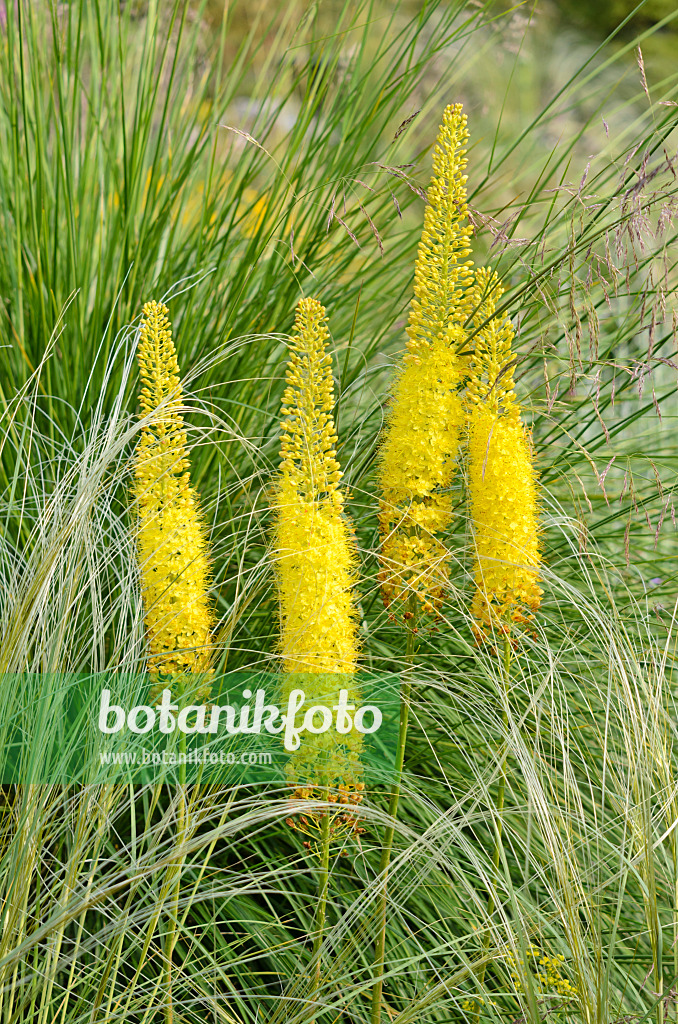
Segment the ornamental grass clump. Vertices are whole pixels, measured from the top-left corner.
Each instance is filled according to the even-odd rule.
[[[475,592],[471,607],[477,639],[511,634],[515,628],[528,626],[540,604],[542,593],[539,583],[540,554],[538,521],[537,474],[534,466],[531,439],[522,419],[514,388],[513,328],[509,320],[496,316],[496,303],[504,291],[495,274],[483,269],[477,272],[478,311],[475,318],[478,325],[468,389],[468,428],[469,432],[468,477],[470,508],[475,546],[474,566]]]
[[[181,412],[182,392],[167,306],[152,300],[144,305],[138,347],[138,361],[141,384],[140,397],[140,415],[145,422],[135,456],[133,495],[137,505],[136,539],[149,655],[149,669],[152,677],[204,673],[209,671],[212,650],[210,640],[214,622],[208,594],[210,575],[206,533],[197,495],[191,487],[186,433]]]
[[[423,612],[434,613],[442,602],[448,579],[447,551],[440,538],[452,520],[453,497],[450,491],[456,471],[456,459],[464,423],[464,411],[460,390],[468,368],[465,325],[473,310],[473,278],[469,239],[472,230],[467,217],[465,144],[469,137],[460,103],[446,107],[433,155],[433,176],[428,190],[423,229],[415,267],[414,295],[409,316],[406,350],[395,380],[379,458],[378,482],[380,491],[381,585],[385,606],[415,594]]]

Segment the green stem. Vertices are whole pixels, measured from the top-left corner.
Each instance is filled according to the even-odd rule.
[[[174,1024],[172,989],[172,976],[173,956],[176,940],[176,928],[179,910],[181,874],[185,857],[182,855],[174,865],[169,866],[168,871],[176,870],[176,877],[173,900],[170,905],[170,920],[166,938],[165,961],[165,984],[167,996],[165,1007],[165,1018],[166,1024]],[[184,845],[187,821],[186,780],[186,761],[180,758],[177,775],[179,783],[178,789],[177,828],[176,833],[177,845],[180,849]],[[186,753],[186,734],[181,732],[179,738],[179,749],[180,755]]]
[[[504,753],[500,762],[500,776],[495,805],[496,813],[494,820],[495,840],[492,859],[493,871],[488,898],[487,911],[488,923],[496,908],[497,880],[502,844],[503,822],[503,812],[505,796],[506,780],[505,764],[506,758]],[[506,636],[504,640],[504,649],[502,679],[503,686],[502,703],[502,721],[505,734],[508,727],[508,711],[507,707],[511,652],[510,638]],[[485,959],[481,965],[478,977],[478,988],[483,986],[486,969]],[[483,954],[487,953],[490,943],[489,924],[483,942]],[[478,996],[478,1007],[474,1017],[474,1024],[478,1024],[481,1004]]]
[[[314,971],[310,994],[311,1005],[315,1003],[320,984],[322,960],[321,953],[325,927],[329,874],[330,834],[330,810],[324,809],[321,825],[320,854],[320,864],[318,874],[318,896],[314,926],[314,936],[312,954],[312,959],[314,963]],[[324,800],[329,801],[329,788],[325,788],[324,793]],[[315,1024],[315,1005],[314,1014],[310,1024]]]
[[[402,676],[400,692],[400,719],[399,736],[395,768],[395,781],[391,788],[389,806],[389,817],[391,821],[385,832],[379,868],[379,874],[382,879],[382,887],[378,907],[378,932],[375,944],[371,1016],[371,1024],[380,1024],[381,1016],[385,954],[387,905],[388,873],[395,831],[395,821],[398,809],[409,717],[409,704],[411,689],[411,667],[413,662],[416,633],[417,598],[413,593],[408,600],[409,623],[405,661],[405,671]]]

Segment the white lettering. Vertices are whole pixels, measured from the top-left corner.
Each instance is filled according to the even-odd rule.
[[[110,704],[110,690],[104,689],[102,692],[98,725],[101,732],[108,734],[119,732],[123,727],[125,722],[125,713],[121,706]],[[108,718],[112,712],[115,716],[115,724],[110,727],[108,723]]]

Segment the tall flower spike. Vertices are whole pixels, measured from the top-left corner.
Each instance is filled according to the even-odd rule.
[[[539,586],[540,549],[539,544],[537,481],[530,436],[523,423],[514,388],[513,328],[510,321],[496,316],[496,303],[504,292],[496,275],[480,268],[476,275],[476,343],[468,389],[470,509],[475,541],[474,572],[476,587],[471,609],[475,620],[474,631],[478,640],[498,633],[510,636],[512,624],[527,624],[538,609],[543,591]]]
[[[276,524],[277,555],[276,570],[280,606],[282,671],[354,673],[357,660],[356,614],[351,589],[356,579],[352,534],[343,512],[344,497],[338,485],[342,476],[336,456],[337,437],[332,416],[333,390],[325,310],[315,299],[307,298],[298,303],[287,371],[282,410],[281,473],[277,491],[278,509]]]
[[[277,487],[276,542],[276,574],[279,604],[284,703],[292,689],[302,688],[310,704],[336,705],[340,689],[347,689],[349,701],[359,704],[359,694],[353,680],[358,658],[357,618],[352,591],[356,578],[354,538],[343,509],[344,499],[340,486],[341,473],[336,455],[337,438],[332,413],[334,398],[325,310],[315,299],[307,298],[298,303],[290,350],[282,408],[281,472]],[[338,785],[353,793],[353,802],[359,802],[361,736],[355,731],[341,736],[331,730],[321,735],[305,734],[300,747],[291,758],[288,774],[295,787],[302,783],[304,795]]]
[[[453,514],[450,490],[465,416],[459,390],[467,370],[464,325],[473,310],[473,278],[469,239],[472,230],[467,220],[465,150],[468,134],[461,104],[446,107],[433,155],[433,176],[428,190],[422,235],[415,267],[414,296],[409,313],[407,350],[396,376],[379,459],[381,558],[380,580],[385,605],[415,591],[426,612],[433,612],[441,605],[448,579],[446,548],[436,535],[448,528]]]
[[[136,450],[133,492],[137,510],[137,554],[141,577],[146,629],[150,654],[149,667],[152,675],[207,672],[210,664],[210,636],[213,626],[213,616],[208,599],[209,569],[205,531],[196,494],[191,488],[186,434],[180,410],[182,395],[178,367],[167,307],[152,300],[143,307],[138,353],[141,384],[140,399],[141,418],[151,418],[143,430]]]

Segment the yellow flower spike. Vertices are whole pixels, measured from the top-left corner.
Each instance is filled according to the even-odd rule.
[[[414,298],[411,306],[407,331],[409,337],[408,350],[414,354],[427,350],[436,339],[454,347],[460,340],[459,331],[474,308],[472,261],[464,259],[470,255],[469,239],[473,230],[468,220],[465,170],[467,163],[465,145],[468,140],[467,119],[459,103],[445,108],[433,154],[433,174],[427,193],[427,204],[424,214],[424,225],[415,266]]]
[[[337,437],[332,414],[334,396],[327,319],[322,304],[308,297],[298,303],[290,348],[282,406],[281,473],[276,487],[275,568],[279,607],[284,703],[292,689],[303,689],[308,705],[336,705],[340,689],[347,689],[349,703],[361,704],[353,677],[358,659],[358,622],[352,589],[356,581],[356,555],[352,529],[344,513],[344,496],[339,485],[342,476],[336,454]],[[362,735],[356,729],[343,736],[331,730],[320,735],[304,734],[300,747],[289,760],[288,777],[296,792],[319,798],[340,784],[355,794],[360,788]],[[357,836],[358,820],[345,814],[343,822]],[[339,820],[333,816],[330,833],[336,839]],[[316,825],[320,818],[309,811],[306,818]]]
[[[470,510],[475,540],[474,570],[476,589],[471,608],[475,621],[474,631],[478,640],[498,632],[510,636],[513,624],[526,625],[531,619],[539,606],[543,590],[538,586],[540,561],[537,486],[530,435],[523,424],[514,389],[513,329],[509,321],[495,316],[496,304],[503,291],[495,275],[480,269],[476,276],[478,310],[474,317],[478,331],[468,389]]]
[[[317,300],[308,297],[298,303],[290,351],[282,409],[281,475],[277,489],[276,545],[277,549],[276,570],[280,611],[281,648],[283,672],[355,673],[358,653],[356,612],[351,590],[356,578],[355,557],[352,530],[343,512],[344,498],[338,484],[342,476],[336,456],[337,437],[332,416],[334,397],[325,310]]]
[[[472,262],[465,259],[470,254],[465,182],[467,127],[460,103],[446,107],[433,155],[433,175],[428,191],[423,230],[415,268],[414,296],[409,314],[407,350],[395,381],[379,459],[381,562],[380,580],[386,605],[415,591],[425,612],[435,612],[442,602],[448,580],[447,551],[436,535],[445,531],[452,520],[452,500],[449,490],[456,470],[455,462],[464,421],[464,412],[459,390],[467,371],[468,359],[463,353],[466,334],[464,326],[474,307]]]
[[[205,532],[197,495],[191,488],[186,434],[180,409],[182,397],[178,366],[167,308],[154,300],[144,305],[138,347],[138,360],[141,380],[140,405],[141,418],[152,417],[143,430],[136,450],[133,491],[137,513],[136,538],[149,651],[149,668],[152,675],[208,672],[211,660],[210,636],[214,624],[208,596],[210,573]]]

